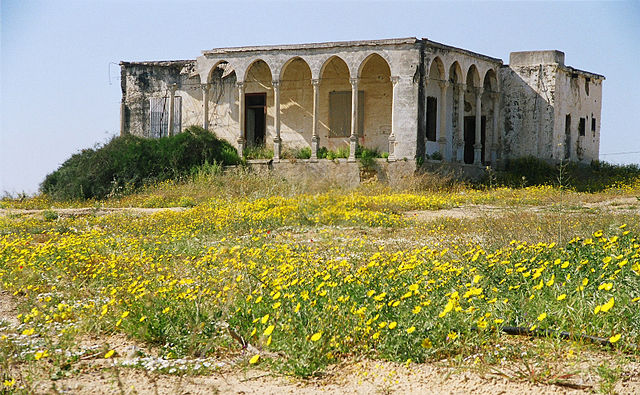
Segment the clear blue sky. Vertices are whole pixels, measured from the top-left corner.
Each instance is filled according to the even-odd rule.
[[[118,61],[193,59],[203,50],[217,47],[405,37],[422,37],[499,58],[508,63],[510,50],[558,49],[566,52],[566,65],[605,75],[601,129],[601,159],[621,163],[640,163],[640,25],[640,2],[409,2],[399,1],[377,2],[313,2],[161,1],[88,1],[55,1],[1,0],[0,193],[35,192],[43,179],[73,153],[106,141],[119,131],[119,106],[121,94]],[[603,155],[621,152],[636,152],[623,155]]]

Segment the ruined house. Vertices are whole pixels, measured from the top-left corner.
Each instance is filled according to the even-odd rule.
[[[207,49],[196,60],[121,62],[122,105],[121,110],[121,132],[152,138],[176,134],[190,125],[200,125],[235,145],[242,154],[244,147],[263,144],[273,148],[274,162],[278,162],[283,149],[309,147],[312,162],[318,161],[318,150],[350,147],[348,161],[355,161],[355,149],[358,145],[388,154],[388,163],[404,159],[434,159],[471,166],[499,165],[503,159],[531,156],[555,162],[565,160],[587,162],[598,159],[603,76],[565,66],[563,52],[553,51],[511,52],[509,66],[499,59],[423,39],[405,38],[379,40]]]

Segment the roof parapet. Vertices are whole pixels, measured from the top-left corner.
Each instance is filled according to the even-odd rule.
[[[556,50],[541,50],[537,51],[528,51],[510,52],[510,65],[517,66],[547,64],[557,64],[564,66],[565,55],[562,51]]]

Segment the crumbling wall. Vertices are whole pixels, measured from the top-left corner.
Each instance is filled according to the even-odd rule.
[[[502,107],[503,121],[503,154],[505,159],[527,156],[533,156],[543,159],[550,160],[557,159],[554,154],[555,150],[554,127],[554,106],[556,102],[556,77],[559,63],[543,63],[544,59],[533,58],[501,68],[499,76],[503,95]]]
[[[602,80],[597,76],[581,72],[568,68],[558,69],[557,78],[557,91],[558,99],[555,110],[555,121],[557,157],[577,161],[588,163],[593,160],[597,160],[599,156],[600,126],[602,90]],[[565,135],[567,116],[569,114],[571,121],[569,125],[570,139]],[[580,135],[580,118],[583,118],[585,126],[584,135]],[[569,157],[565,158],[567,152]]]
[[[166,62],[121,62],[121,66],[122,110],[122,128],[121,133],[128,133],[143,137],[149,137],[150,129],[150,97],[169,97],[171,84],[177,84],[178,89],[174,95],[183,97],[182,110],[182,128],[191,124],[196,111],[192,108],[196,103],[185,99],[191,95],[190,87],[197,84],[198,76],[190,77],[195,61],[170,61]]]

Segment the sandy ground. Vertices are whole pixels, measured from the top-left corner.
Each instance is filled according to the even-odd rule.
[[[594,367],[603,362],[612,362],[612,356],[604,352],[590,352],[574,362],[564,361],[538,367],[542,370],[551,368],[552,374],[546,375],[543,383],[537,383],[534,377],[528,373],[522,364],[508,361],[498,366],[477,366],[452,367],[447,362],[404,365],[396,363],[369,361],[348,361],[330,368],[320,377],[308,381],[246,366],[247,355],[224,361],[224,366],[210,374],[201,376],[183,376],[155,373],[116,365],[129,358],[131,349],[141,349],[148,355],[154,355],[153,351],[120,335],[106,338],[80,339],[82,347],[108,347],[116,350],[116,358],[104,360],[101,352],[81,358],[62,379],[52,379],[53,366],[46,363],[11,366],[10,377],[29,377],[27,390],[34,393],[111,394],[311,394],[319,393],[336,394],[527,394],[572,394],[598,391],[602,378],[594,372]],[[621,394],[640,394],[640,363],[634,362],[625,365],[614,390]],[[0,332],[10,330],[18,324],[16,306],[13,296],[0,290],[0,320],[10,325]],[[530,341],[510,337],[509,341]]]

